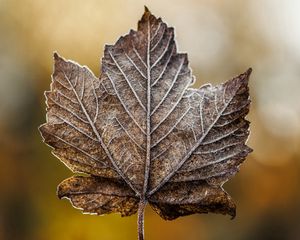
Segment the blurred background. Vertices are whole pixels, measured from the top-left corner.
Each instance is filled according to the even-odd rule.
[[[66,58],[88,66],[98,76],[104,43],[113,43],[132,28],[136,28],[136,24],[143,13],[145,4],[156,16],[160,16],[170,25],[175,27],[179,50],[188,53],[193,72],[197,79],[196,86],[209,82],[216,84],[228,79],[244,71],[250,66],[254,69],[249,83],[253,102],[248,119],[252,122],[249,144],[254,150],[242,166],[241,171],[224,186],[237,203],[237,216],[232,222],[228,216],[209,214],[184,217],[171,222],[164,221],[149,208],[146,212],[146,240],[166,239],[179,240],[216,240],[220,239],[241,240],[295,240],[300,239],[300,55],[300,0],[254,0],[250,1],[234,0],[164,0],[84,0],[51,0],[0,0],[0,240],[113,240],[136,239],[136,216],[122,218],[118,215],[96,216],[84,215],[72,207],[67,200],[59,201],[55,194],[57,184],[73,174],[50,153],[50,148],[43,144],[37,127],[45,121],[44,91],[49,89],[51,78],[54,50]]]

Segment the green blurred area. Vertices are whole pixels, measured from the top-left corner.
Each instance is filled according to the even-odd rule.
[[[146,213],[146,239],[231,240],[293,240],[300,239],[300,104],[300,2],[296,0],[255,0],[251,1],[233,0],[226,1],[216,0],[168,0],[164,1],[112,0],[61,1],[31,0],[0,0],[0,223],[0,240],[97,240],[136,239],[136,216],[122,218],[118,215],[97,216],[83,215],[65,200],[59,201],[55,194],[57,184],[73,174],[50,153],[50,148],[42,143],[37,127],[45,121],[44,91],[49,89],[53,60],[52,55],[55,50],[68,59],[72,59],[91,68],[98,76],[104,43],[114,43],[119,37],[135,27],[143,12],[143,5],[147,5],[156,16],[160,16],[175,28],[179,50],[188,53],[193,72],[197,79],[196,86],[209,82],[216,84],[228,79],[244,71],[250,66],[254,69],[250,83],[250,90],[253,102],[248,119],[252,122],[249,144],[254,150],[243,165],[240,172],[224,186],[237,203],[237,217],[233,220],[221,215],[193,215],[169,222],[164,221],[148,207]]]

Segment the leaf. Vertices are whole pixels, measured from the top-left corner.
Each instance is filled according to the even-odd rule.
[[[74,172],[89,174],[85,176],[74,176],[62,182],[58,188],[58,196],[69,198],[75,207],[81,209],[85,212],[100,214],[118,212],[123,216],[128,216],[138,212],[139,238],[143,240],[143,223],[144,209],[147,202],[163,218],[169,220],[189,214],[213,212],[235,216],[235,205],[229,195],[223,190],[222,185],[239,170],[240,165],[251,150],[245,143],[249,134],[249,123],[245,118],[249,110],[249,101],[248,79],[252,69],[222,84],[215,86],[207,84],[198,89],[191,88],[194,78],[188,65],[187,54],[178,53],[174,39],[174,29],[169,27],[159,18],[154,17],[146,7],[143,17],[139,22],[137,31],[131,30],[129,34],[120,38],[115,45],[106,45],[102,62],[102,73],[99,79],[86,67],[65,59],[54,53],[54,72],[52,76],[51,90],[46,92],[47,104],[47,122],[39,128],[45,142],[53,148],[53,153]]]
[[[95,213],[99,215],[103,214],[107,214],[113,212],[120,212],[122,216],[129,216],[135,213],[137,209],[138,200],[135,195],[131,188],[128,187],[124,182],[120,181],[112,181],[106,178],[93,177],[74,176],[64,181],[59,185],[58,192],[58,196],[61,198],[66,197],[70,199],[74,207],[82,208],[86,212],[91,213]]]

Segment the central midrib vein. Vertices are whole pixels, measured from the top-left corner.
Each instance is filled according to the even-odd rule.
[[[151,130],[151,115],[150,117],[151,109],[151,76],[150,55],[150,21],[149,16],[148,14],[147,23],[147,30],[148,28],[147,37],[147,106],[146,127],[146,147],[147,145],[146,151],[145,172],[144,177],[144,181],[143,192],[141,196],[142,200],[145,201],[148,184],[150,167],[151,155],[151,134],[150,136]]]

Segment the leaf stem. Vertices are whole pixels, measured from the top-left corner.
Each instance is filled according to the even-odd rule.
[[[137,222],[138,226],[138,240],[144,240],[144,216],[145,208],[147,204],[147,201],[142,199],[141,199],[139,203],[138,214],[138,218]]]

